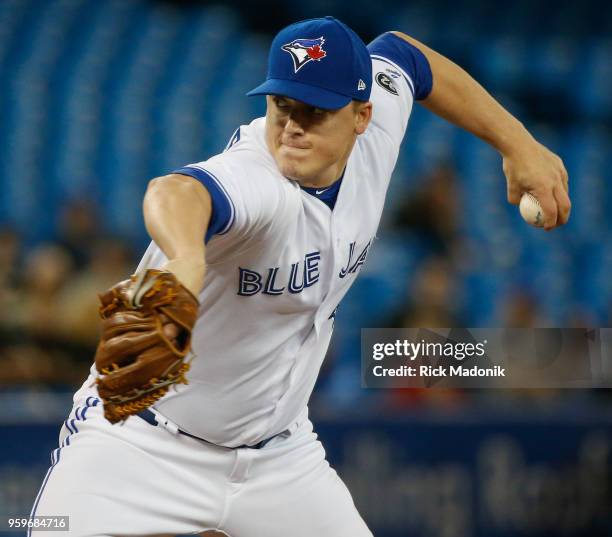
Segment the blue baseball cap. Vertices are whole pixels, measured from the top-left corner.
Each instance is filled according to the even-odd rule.
[[[365,44],[357,34],[342,22],[330,16],[322,18],[311,19],[295,23],[281,30],[274,39],[270,48],[266,81],[246,94],[250,95],[279,95],[288,97],[322,109],[337,109],[346,106],[351,100],[368,101],[370,96],[372,76],[371,58]]]

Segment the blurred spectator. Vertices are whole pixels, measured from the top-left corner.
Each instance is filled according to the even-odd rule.
[[[12,320],[27,332],[35,336],[52,337],[57,333],[57,327],[61,313],[60,302],[61,291],[69,280],[73,267],[73,263],[69,254],[64,248],[57,244],[45,243],[30,251],[25,260],[23,285],[21,289],[19,303],[11,313]]]
[[[410,284],[407,290],[406,304],[389,319],[386,325],[390,327],[428,327],[435,328],[442,327],[457,327],[465,326],[454,307],[457,302],[458,292],[456,278],[450,264],[446,259],[436,256],[431,256],[421,263],[410,280]]]
[[[17,232],[9,227],[0,228],[0,289],[15,286],[18,280],[18,265],[21,246],[20,238]]]
[[[125,279],[134,271],[134,262],[127,246],[120,239],[106,238],[97,241],[91,249],[91,261],[85,270],[78,272],[71,280],[69,285],[65,286],[60,295],[61,320],[57,327],[58,331],[65,339],[70,339],[87,347],[94,349],[99,337],[98,293],[103,292],[118,281]],[[92,355],[86,355],[79,359],[91,362]]]
[[[67,250],[71,257],[76,270],[83,269],[89,262],[92,254],[91,249],[98,239],[103,231],[100,225],[101,220],[98,207],[92,201],[84,199],[73,199],[62,210],[58,227],[58,242]]]
[[[20,277],[19,272],[20,238],[17,232],[9,228],[4,228],[0,230],[0,326],[4,323],[5,319],[8,320],[13,305],[18,300],[16,292]]]
[[[526,328],[544,326],[535,297],[526,291],[521,289],[514,289],[501,299],[502,305],[504,324],[507,328]]]
[[[439,254],[451,254],[457,235],[457,227],[460,210],[459,202],[460,198],[455,169],[449,164],[444,164],[432,170],[428,176],[418,182],[424,186],[413,195],[407,196],[403,202],[398,206],[391,224],[395,227],[411,232],[419,236],[432,252]]]
[[[391,327],[420,328],[448,328],[465,326],[453,305],[457,303],[458,290],[454,273],[448,260],[440,256],[432,255],[424,260],[417,268],[407,292],[406,305],[389,318],[385,326]],[[461,390],[440,388],[396,388],[392,390],[386,390],[381,400],[381,411],[386,413],[416,406],[426,405],[446,408],[450,410],[458,408],[467,396]]]

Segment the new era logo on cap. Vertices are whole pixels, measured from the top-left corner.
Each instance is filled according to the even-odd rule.
[[[315,39],[296,39],[289,43],[283,45],[281,49],[291,55],[294,65],[294,72],[296,73],[305,65],[311,61],[319,61],[327,56],[327,52],[322,48],[325,40],[322,36]]]

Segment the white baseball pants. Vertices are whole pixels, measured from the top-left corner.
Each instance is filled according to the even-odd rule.
[[[57,534],[82,537],[121,536],[153,536],[201,533],[207,530],[221,531],[232,537],[373,537],[357,511],[347,488],[325,459],[325,453],[308,419],[289,437],[280,435],[260,449],[227,449],[208,444],[148,423],[138,417],[132,417],[122,424],[111,425],[103,416],[101,403],[96,397],[89,397],[75,406],[60,433],[60,445],[52,454],[52,463],[33,506],[32,516],[69,516],[69,532]],[[31,530],[31,534],[42,534],[40,530]]]

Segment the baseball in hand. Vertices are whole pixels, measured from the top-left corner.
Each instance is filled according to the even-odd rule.
[[[543,227],[544,223],[544,217],[542,208],[536,197],[529,193],[525,192],[522,196],[519,207],[519,210],[522,217],[526,222],[536,227]]]

